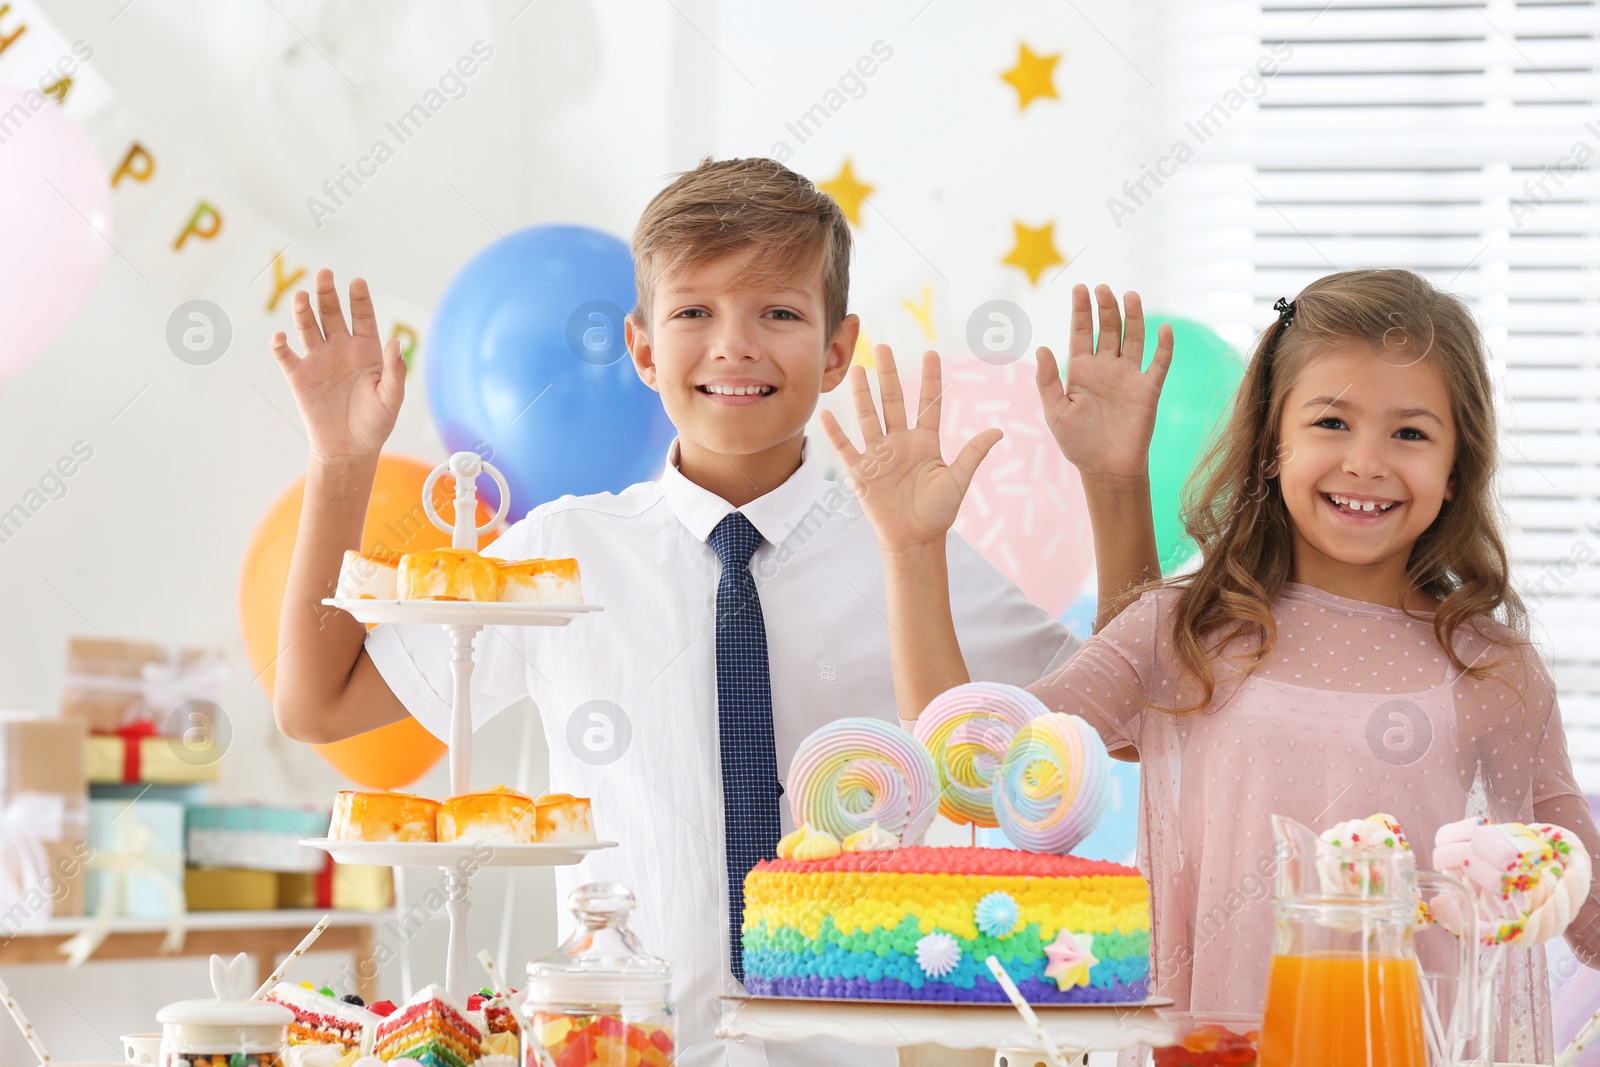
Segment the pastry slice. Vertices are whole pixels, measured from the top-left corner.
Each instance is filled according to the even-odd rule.
[[[437,840],[442,841],[468,840],[500,844],[525,844],[535,841],[535,807],[533,799],[525,794],[500,786],[487,791],[468,793],[449,798],[441,803],[437,821]]]
[[[336,588],[336,595],[342,599],[373,599],[388,600],[397,599],[398,568],[401,556],[395,553],[381,552],[363,553],[347,549],[344,556]]]
[[[436,826],[439,802],[407,793],[342,791],[336,796],[329,833],[334,841],[430,842],[436,840]]]
[[[408,553],[401,557],[398,568],[397,595],[399,599],[414,599],[485,601],[497,600],[500,589],[500,573],[494,561],[472,551],[446,548]]]
[[[565,794],[547,794],[534,801],[536,828],[536,840],[540,843],[591,843],[595,841],[590,800]]]
[[[555,605],[579,605],[583,604],[578,565],[576,559],[529,559],[497,562],[502,578],[500,601]]]

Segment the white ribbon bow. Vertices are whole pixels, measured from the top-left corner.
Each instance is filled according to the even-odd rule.
[[[173,851],[153,852],[149,849],[156,836],[151,828],[138,820],[131,804],[115,820],[114,841],[110,851],[96,851],[85,863],[86,871],[108,871],[110,876],[102,882],[99,905],[91,922],[85,929],[58,947],[66,955],[68,967],[78,967],[95,952],[111,933],[114,922],[122,910],[122,901],[131,876],[138,874],[152,878],[168,904],[167,932],[159,951],[167,955],[182,948],[184,937],[185,901],[182,887],[165,866],[179,855]]]
[[[169,714],[190,701],[203,700],[215,703],[220,701],[228,675],[226,664],[221,658],[207,654],[192,657],[187,666],[181,665],[178,651],[170,650],[168,661],[148,663],[141,667],[140,699],[124,712],[124,721],[143,718],[158,718]]]
[[[161,719],[189,701],[202,700],[219,703],[228,678],[227,664],[221,657],[208,653],[191,656],[185,665],[177,648],[170,648],[166,662],[150,662],[139,667],[140,677],[93,675],[70,672],[66,680],[67,689],[94,692],[123,692],[135,698],[124,710],[123,722],[143,719]]]
[[[61,841],[65,832],[67,799],[64,795],[35,792],[23,792],[14,795],[0,811],[0,911],[8,915],[20,905],[26,915],[25,925],[36,928],[51,916],[54,902],[52,894],[45,891],[43,902],[34,911],[27,899],[30,892],[44,888],[49,880],[50,872],[46,843]]]

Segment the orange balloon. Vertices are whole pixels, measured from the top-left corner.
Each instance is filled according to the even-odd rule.
[[[271,506],[253,534],[244,556],[239,595],[241,630],[247,656],[269,697],[272,691],[281,609],[306,486],[303,478],[283,493]],[[362,551],[405,552],[450,546],[450,534],[438,529],[428,518],[421,504],[423,483],[436,465],[407,457],[385,454],[380,458],[362,535]],[[446,751],[446,746],[410,717],[339,742],[313,747],[337,769],[358,784],[373,789],[393,789],[409,785],[428,771]],[[434,509],[448,522],[453,515],[453,481],[446,475],[434,487]],[[480,499],[477,509],[477,525],[488,523],[493,513]],[[494,538],[492,533],[480,539],[480,548]]]

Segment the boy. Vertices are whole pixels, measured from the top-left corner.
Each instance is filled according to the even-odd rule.
[[[578,558],[587,600],[607,609],[566,629],[485,628],[472,680],[475,726],[526,694],[538,704],[550,749],[551,788],[593,798],[597,832],[622,844],[556,873],[559,895],[589,881],[620,881],[638,897],[633,926],[646,946],[673,963],[683,1067],[761,1061],[761,1042],[721,1043],[712,1038],[719,997],[743,971],[737,932],[744,872],[791,827],[780,781],[799,742],[820,724],[850,714],[894,719],[882,562],[876,538],[853,496],[823,480],[803,430],[823,393],[846,376],[860,324],[846,309],[850,234],[839,207],[808,180],[767,159],[706,161],[671,184],[647,206],[634,236],[639,305],[626,324],[626,341],[640,377],[658,392],[678,432],[660,481],[541,505],[493,542],[487,555]],[[329,271],[316,275],[320,326],[303,291],[291,303],[306,356],[299,359],[278,333],[272,349],[296,396],[313,450],[283,614],[273,711],[289,737],[326,743],[412,715],[442,739],[449,733],[449,649],[437,627],[364,627],[341,615],[322,621],[319,600],[335,580],[344,550],[357,547],[377,457],[402,402],[404,367],[395,344],[380,349],[369,294],[359,278],[350,287],[352,327],[346,326]],[[1094,394],[1097,360],[1085,344],[1074,356],[1090,392],[1065,399],[1052,356],[1040,350],[1041,390],[1063,413],[1055,426],[1084,475],[1096,534],[1103,605],[1157,570],[1147,482],[1142,476],[1160,383],[1151,376]],[[1034,679],[1078,646],[1075,639],[953,534],[949,570],[956,624],[976,677],[1018,683]],[[977,439],[954,468],[927,467],[930,478],[954,478],[957,494],[998,433]],[[772,1045],[772,1063],[839,1063],[838,1056]],[[1102,333],[1121,337],[1115,299],[1101,290]],[[1074,322],[1088,331],[1089,297],[1081,286],[1074,291]],[[872,1062],[872,1052],[851,1049],[848,1062]],[[1143,329],[1130,302],[1129,335]]]

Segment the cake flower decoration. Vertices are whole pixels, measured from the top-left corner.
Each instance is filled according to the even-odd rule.
[[[1046,978],[1054,979],[1058,989],[1064,991],[1072,987],[1089,985],[1091,968],[1100,962],[1092,953],[1094,937],[1091,933],[1079,934],[1063,929],[1052,944],[1046,946],[1045,951],[1049,962],[1043,973]]]
[[[1014,933],[1019,919],[1019,909],[1014,899],[1003,891],[994,891],[980,899],[975,910],[976,925],[984,935],[997,939],[1006,939]]]
[[[949,934],[942,931],[935,931],[924,936],[916,942],[915,955],[916,961],[925,974],[933,978],[943,977],[955,970],[961,958],[962,951],[955,939]]]

